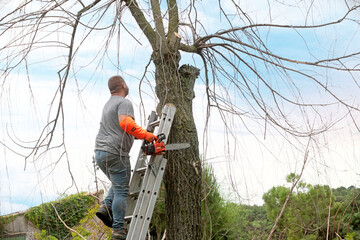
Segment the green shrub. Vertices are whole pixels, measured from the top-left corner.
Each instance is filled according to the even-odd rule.
[[[36,233],[34,236],[36,240],[58,240],[57,238],[47,234],[46,230],[42,230],[41,233]]]
[[[63,239],[70,235],[69,231],[64,225],[56,214],[56,210],[62,220],[65,222],[68,227],[73,227],[79,224],[80,220],[86,216],[89,207],[95,203],[95,198],[91,196],[82,194],[75,194],[66,197],[60,200],[42,204],[36,207],[31,208],[25,215],[25,218],[33,223],[37,228],[41,230],[45,230],[49,235],[57,237],[59,239]]]

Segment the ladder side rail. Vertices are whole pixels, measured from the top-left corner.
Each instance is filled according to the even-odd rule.
[[[145,210],[145,211],[143,219],[140,219],[141,224],[139,234],[140,232],[140,240],[145,240],[145,237],[149,227],[152,216],[155,206],[157,198],[158,197],[160,188],[164,173],[167,162],[167,158],[162,158],[161,160],[160,158],[160,163],[158,173],[155,180],[155,183],[151,192],[150,199]]]
[[[166,144],[168,140],[168,138],[174,117],[176,112],[176,108],[173,106],[169,104],[168,104],[166,105],[165,105],[162,111],[162,115],[160,120],[159,129],[159,133],[164,133],[165,135],[165,139],[162,141]]]

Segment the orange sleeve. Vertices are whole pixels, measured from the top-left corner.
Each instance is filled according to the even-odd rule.
[[[129,116],[128,116],[122,120],[119,124],[122,129],[133,136],[138,139],[143,139],[146,137],[147,133],[147,131],[136,124],[133,118]]]

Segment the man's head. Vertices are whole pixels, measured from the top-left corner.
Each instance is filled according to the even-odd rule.
[[[129,89],[127,85],[122,77],[117,75],[110,78],[108,82],[108,87],[112,95],[119,95],[123,97],[125,97],[128,95],[129,91]]]

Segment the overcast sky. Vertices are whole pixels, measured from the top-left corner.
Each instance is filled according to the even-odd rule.
[[[112,41],[102,63],[97,53],[104,43],[104,34],[91,34],[78,51],[64,96],[64,137],[59,127],[53,143],[59,143],[65,139],[67,153],[63,156],[64,148],[45,153],[36,159],[23,157],[32,151],[25,148],[33,145],[50,116],[54,116],[54,107],[49,109],[58,85],[57,71],[64,65],[66,50],[58,48],[41,48],[35,51],[28,57],[29,69],[21,65],[1,80],[0,105],[1,128],[0,141],[12,149],[0,145],[0,215],[26,209],[32,206],[55,199],[64,193],[95,190],[95,180],[92,160],[94,143],[103,106],[109,97],[107,79],[116,74],[122,74],[130,87],[129,99],[134,103],[136,122],[145,127],[147,115],[156,108],[157,101],[154,93],[153,66],[149,65],[145,80],[140,81],[151,56],[151,49],[127,11],[121,18],[140,44],[123,29],[120,34],[120,52],[117,56],[117,41]],[[200,150],[205,163],[211,164],[225,198],[251,204],[262,204],[261,196],[273,186],[284,185],[286,175],[292,172],[300,173],[305,155],[308,138],[294,139],[269,126],[265,130],[263,121],[245,117],[241,118],[227,116],[234,133],[228,134],[219,114],[213,108],[208,128],[204,132],[207,100],[205,94],[204,69],[199,57],[183,53],[181,63],[192,64],[200,68],[201,74],[195,85],[194,113],[200,142]],[[360,149],[360,136],[351,118],[346,116],[327,132],[313,138],[309,145],[309,154],[303,180],[313,184],[327,184],[332,187],[360,185]],[[359,46],[350,44],[360,39],[360,35],[349,20],[348,24],[319,31],[294,31],[275,29],[258,32],[273,53],[304,60],[312,59],[309,52],[328,58],[349,53]],[[313,7],[286,5],[273,1],[270,10],[268,1],[241,1],[241,6],[252,18],[255,23],[270,22],[280,24],[320,24],[331,19],[337,20],[344,13],[345,5],[336,1],[319,1]],[[220,21],[218,10],[216,1],[211,4],[197,1],[197,14],[208,34],[229,27],[223,16]],[[344,99],[359,107],[359,88],[340,73],[335,74],[339,81],[330,83],[330,87]],[[328,95],[311,83],[295,78],[294,82],[299,85],[303,97],[308,102],[332,102]],[[321,120],[310,111],[305,114],[314,125],[333,121],[346,114],[346,110],[336,105],[323,109]],[[237,92],[218,86],[216,91],[229,95],[240,110],[250,108]],[[296,110],[285,106],[289,119],[303,127],[304,115],[300,115]],[[275,85],[286,94],[291,92],[283,82],[269,75]],[[66,38],[68,29],[61,29],[48,37],[52,39]],[[131,150],[131,160],[134,165],[140,145],[138,140]],[[97,170],[101,188],[108,187],[108,180]],[[222,1],[224,11],[235,13],[230,1]],[[1,6],[9,11],[16,1],[8,1]],[[8,38],[0,36],[0,49],[4,46]],[[182,31],[183,41],[187,40],[188,31]],[[241,21],[234,18],[232,23],[241,25]],[[3,49],[0,56],[4,61],[6,53]],[[359,114],[355,114],[355,122],[359,124]],[[15,30],[8,33],[11,37],[17,35]],[[264,90],[263,95],[265,100],[270,97]],[[182,0],[179,8],[185,8],[185,4]],[[200,35],[206,34],[199,26]],[[4,68],[7,63],[1,62],[0,67]],[[312,70],[304,67],[304,71]]]

